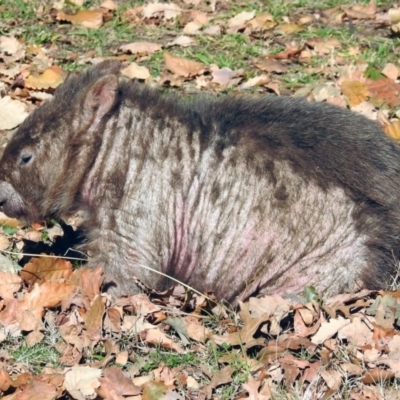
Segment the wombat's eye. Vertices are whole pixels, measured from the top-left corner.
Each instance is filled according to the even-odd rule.
[[[31,160],[32,158],[32,154],[26,153],[28,154],[22,154],[20,158],[20,165],[24,165],[28,164]]]

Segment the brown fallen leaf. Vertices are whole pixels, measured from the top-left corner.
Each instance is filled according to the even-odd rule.
[[[226,32],[231,34],[235,33],[245,28],[247,22],[253,19],[255,14],[255,10],[248,12],[244,11],[231,18],[228,23],[229,27]]]
[[[100,267],[94,269],[84,268],[76,269],[73,273],[67,282],[80,288],[80,292],[84,295],[91,301],[96,295],[100,293],[100,288],[103,282],[104,278],[102,269]]]
[[[375,105],[374,99],[378,100],[379,103],[383,102],[387,104],[392,108],[396,107],[400,102],[400,83],[397,83],[392,80],[388,78],[383,78],[378,80],[370,80],[365,83],[367,89],[371,95],[371,100]]]
[[[177,4],[171,3],[158,3],[154,2],[156,3],[151,3],[143,7],[142,12],[144,18],[154,18],[161,17],[167,20],[175,18],[181,14],[181,10]]]
[[[17,400],[54,400],[58,397],[57,394],[57,389],[54,385],[41,381],[39,377],[35,377],[26,384],[27,385],[22,386],[22,390],[18,393]]]
[[[279,53],[270,55],[269,54],[268,58],[277,59],[290,59],[298,57],[304,49],[304,46],[298,47],[293,47],[289,45],[287,45],[285,50]]]
[[[212,376],[211,381],[210,383],[203,388],[206,392],[207,394],[207,398],[211,398],[212,396],[212,389],[213,389],[221,385],[229,383],[233,381],[232,374],[236,371],[233,367],[229,365],[218,371]]]
[[[224,68],[214,70],[212,73],[212,78],[213,76],[212,82],[223,86],[227,86],[230,82],[232,79],[236,77],[236,72],[227,67],[222,67]]]
[[[365,101],[370,97],[370,93],[366,86],[364,82],[349,80],[344,80],[341,84],[340,89],[347,99],[351,107],[355,106]]]
[[[8,390],[10,386],[12,386],[13,381],[12,380],[9,374],[6,370],[0,370],[0,391],[4,392]]]
[[[317,54],[322,55],[328,54],[333,50],[341,47],[341,43],[338,39],[334,38],[325,39],[317,37],[312,39],[307,40],[306,44],[314,49]]]
[[[256,63],[255,65],[260,69],[267,72],[283,73],[287,72],[288,68],[287,66],[278,61],[271,58],[266,59]]]
[[[90,307],[87,311],[84,317],[84,323],[87,330],[95,329],[99,329],[102,325],[102,321],[104,312],[105,311],[105,307],[102,296],[97,295],[93,301]]]
[[[28,115],[28,112],[26,112],[26,107],[24,103],[18,100],[14,100],[9,96],[5,96],[0,99],[0,129],[8,130],[16,127],[23,122]]]
[[[298,24],[290,23],[284,23],[280,24],[274,28],[274,33],[278,35],[286,35],[295,34],[300,32],[306,29],[306,27]]]
[[[75,366],[70,369],[65,375],[64,386],[69,393],[76,399],[82,399],[87,397],[85,396],[92,396],[96,395],[95,389],[97,389],[100,385],[99,379],[102,373],[101,369],[98,369],[89,367]]]
[[[141,394],[141,388],[140,388],[132,383],[131,379],[125,376],[124,375],[120,368],[114,366],[104,370],[104,377],[99,379],[101,386],[99,389],[96,389],[96,393],[103,398],[111,399],[118,399],[123,397],[121,396],[135,396]]]
[[[184,59],[183,58],[175,57],[165,52],[164,57],[167,69],[173,73],[183,77],[194,76],[201,74],[205,70],[205,66],[201,63],[196,61]]]
[[[389,381],[394,378],[395,375],[394,372],[389,370],[377,367],[368,371],[361,377],[361,381],[365,384],[377,384],[377,383],[381,384],[381,383]]]
[[[58,258],[48,257],[42,257],[38,258],[32,258],[30,262],[25,265],[21,272],[21,278],[32,286],[36,282],[42,283],[45,280],[52,281],[56,281],[61,279],[65,280],[69,279],[72,274],[72,265],[69,261]]]
[[[91,28],[96,29],[102,26],[103,22],[103,14],[101,11],[93,10],[80,10],[75,14],[67,14],[62,11],[58,12],[56,19],[60,21],[66,21],[71,23],[74,25],[80,25],[87,28]]]
[[[39,286],[37,282],[33,286],[32,291],[24,294],[23,303],[25,308],[33,313],[36,318],[41,318],[45,307],[53,307],[61,303],[62,300],[70,295],[76,290],[76,286],[65,283],[45,281]]]
[[[336,319],[332,318],[327,322],[322,322],[321,326],[314,336],[311,338],[312,343],[317,344],[322,344],[326,340],[330,338],[334,335],[341,329],[352,322],[350,320],[340,317]]]
[[[392,63],[388,63],[383,69],[382,72],[386,77],[394,81],[399,77],[400,73],[400,72],[399,68]]]
[[[328,370],[321,369],[320,373],[321,375],[324,380],[329,388],[335,392],[336,392],[340,389],[341,383],[341,377],[342,379],[341,373],[337,370],[332,369]]]
[[[0,36],[0,53],[5,62],[9,63],[17,61],[21,59],[25,56],[25,45],[16,38],[12,36]]]
[[[131,79],[137,79],[141,80],[148,81],[151,76],[149,71],[146,67],[142,66],[139,66],[137,63],[133,62],[128,66],[121,70],[121,74]]]
[[[400,141],[400,120],[394,120],[396,121],[391,121],[385,124],[384,125],[383,127],[386,134],[393,139],[397,141]]]
[[[146,332],[145,332],[142,338],[144,340],[148,343],[152,345],[159,346],[163,348],[173,350],[179,353],[183,353],[183,349],[180,345],[169,338],[162,332],[158,329],[150,329]]]
[[[52,88],[56,88],[62,84],[67,75],[65,71],[63,71],[58,65],[54,65],[51,67],[46,69],[41,75],[37,76],[29,75],[25,80],[25,87],[33,89],[39,89],[39,90]]]
[[[115,10],[117,7],[116,3],[114,1],[110,0],[104,0],[100,5],[100,7],[109,10]]]
[[[8,271],[0,271],[0,298],[7,300],[14,298],[14,294],[21,288],[22,281],[20,277]]]
[[[158,51],[161,51],[162,47],[158,43],[150,42],[133,42],[135,43],[131,43],[120,46],[119,49],[124,52],[131,53],[131,54],[146,53],[151,54]]]

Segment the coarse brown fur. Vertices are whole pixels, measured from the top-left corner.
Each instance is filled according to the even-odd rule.
[[[379,288],[389,284],[397,273],[400,226],[400,150],[375,123],[346,110],[325,104],[311,104],[302,99],[267,97],[258,99],[225,97],[214,99],[202,96],[183,101],[130,81],[117,79],[119,63],[109,61],[68,78],[52,100],[42,105],[26,119],[8,145],[0,164],[0,203],[5,213],[29,222],[51,217],[61,217],[78,211],[84,214],[92,265],[102,265],[111,277],[111,285],[118,294],[137,291],[134,275],[152,287],[163,288],[171,283],[140,266],[145,265],[175,277],[201,290],[213,290],[219,298],[231,301],[258,293],[299,294],[305,285],[314,285],[327,295],[360,287]]]

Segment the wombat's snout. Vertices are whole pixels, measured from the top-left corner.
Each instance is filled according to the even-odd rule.
[[[11,217],[19,217],[24,218],[24,214],[25,214],[27,210],[25,210],[25,205],[20,195],[14,188],[10,183],[3,181],[0,184],[0,211]]]
[[[0,185],[0,211],[4,212],[3,211],[3,209],[7,202],[7,195],[6,191],[5,182],[1,182]]]

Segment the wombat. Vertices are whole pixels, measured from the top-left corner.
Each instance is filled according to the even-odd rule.
[[[201,291],[213,291],[218,298],[232,302],[258,294],[275,293],[288,296],[302,293],[305,286],[312,285],[325,296],[364,287],[380,288],[391,283],[396,276],[399,253],[400,218],[400,150],[375,123],[349,111],[326,104],[311,104],[301,99],[270,97],[257,98],[211,97],[196,96],[188,100],[181,100],[175,95],[164,95],[143,85],[118,78],[120,63],[106,60],[82,73],[71,75],[56,92],[54,98],[37,108],[18,129],[6,148],[0,164],[0,204],[3,211],[28,223],[52,217],[57,218],[80,212],[85,216],[84,224],[87,234],[86,248],[91,251],[90,265],[104,267],[116,294],[130,294],[139,291],[133,276],[157,290],[171,286],[169,279],[141,267],[149,267],[182,281]]]

